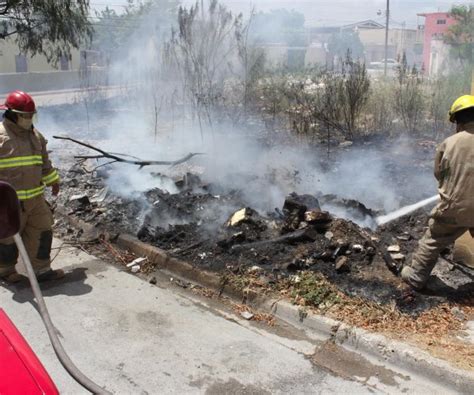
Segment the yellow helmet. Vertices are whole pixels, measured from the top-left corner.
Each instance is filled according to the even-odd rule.
[[[455,114],[460,111],[470,108],[474,108],[474,96],[470,95],[464,95],[456,99],[451,108],[449,112],[449,120],[454,123],[455,121]]]

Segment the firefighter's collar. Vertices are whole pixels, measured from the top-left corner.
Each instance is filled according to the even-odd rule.
[[[465,131],[470,133],[474,133],[474,122],[471,122],[464,124],[462,128],[462,131]]]
[[[4,127],[9,130],[15,133],[21,134],[34,133],[33,129],[29,130],[30,129],[25,129],[19,126],[15,123],[7,118],[4,118],[3,121]]]

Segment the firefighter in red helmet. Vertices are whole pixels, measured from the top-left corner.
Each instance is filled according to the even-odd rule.
[[[26,93],[18,90],[8,94],[4,105],[0,105],[0,110],[4,110],[3,121],[0,125],[0,180],[7,182],[14,187],[21,204],[21,228],[20,232],[39,280],[57,279],[64,276],[64,272],[60,270],[52,270],[50,258],[52,239],[52,230],[53,218],[52,213],[44,197],[44,189],[51,186],[53,195],[57,195],[59,191],[59,175],[50,162],[46,147],[47,141],[33,125],[36,108],[33,98]],[[15,271],[15,266],[18,256],[18,251],[13,239],[0,239],[0,278],[10,282],[18,282],[22,277]]]

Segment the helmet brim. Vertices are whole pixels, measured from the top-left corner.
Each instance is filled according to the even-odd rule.
[[[29,115],[30,114],[36,114],[37,112],[36,108],[35,110],[31,112],[27,111],[23,111],[17,110],[12,109],[5,105],[0,105],[0,110],[8,110],[14,113],[21,114]]]
[[[8,109],[12,112],[18,114],[23,115],[21,114],[27,115],[36,114],[37,112],[36,110],[32,111],[22,111],[9,108],[6,109]]]

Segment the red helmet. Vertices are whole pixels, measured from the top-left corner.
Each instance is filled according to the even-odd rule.
[[[0,105],[0,110],[10,110],[17,113],[23,114],[27,114],[36,113],[36,109],[34,101],[32,97],[28,94],[19,90],[17,90],[10,93],[7,97],[4,105]]]

